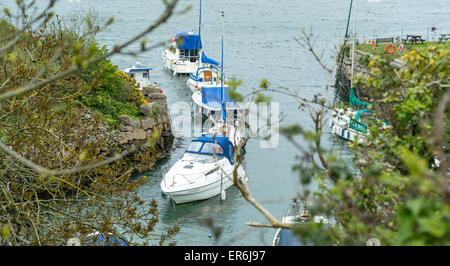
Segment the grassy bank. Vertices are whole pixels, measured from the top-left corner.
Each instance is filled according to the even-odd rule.
[[[372,49],[372,44],[362,44],[356,45],[355,49],[364,52],[374,55],[382,56],[387,55],[391,56],[394,58],[399,58],[403,55],[413,50],[427,48],[431,46],[444,46],[446,43],[434,42],[424,42],[423,44],[419,43],[415,44],[409,43],[404,44],[404,48],[403,52],[400,52],[399,49],[401,43],[393,43],[397,48],[396,52],[389,55],[386,51],[386,47],[391,43],[383,43],[377,44],[375,50]],[[346,55],[350,55],[348,54],[351,53],[351,43],[346,48]],[[390,51],[392,51],[394,47],[389,47]]]

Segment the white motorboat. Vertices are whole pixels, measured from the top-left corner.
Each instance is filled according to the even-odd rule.
[[[160,184],[162,192],[170,197],[177,204],[203,200],[219,195],[225,195],[225,190],[233,185],[234,157],[234,145],[227,137],[220,135],[214,135],[206,134],[196,139],[194,139],[180,160],[177,161],[164,176]],[[247,182],[247,177],[243,168],[240,166],[237,170],[238,179],[243,182]]]
[[[303,224],[311,222],[311,218],[309,212],[305,209],[301,211],[300,203],[295,199],[294,199],[286,215],[282,217],[282,222],[286,224]],[[276,233],[272,242],[272,246],[306,246],[300,239],[300,238],[293,233],[292,230],[284,228],[279,228]],[[312,216],[312,222],[325,224],[332,225],[331,221],[325,216]]]
[[[216,61],[206,57],[203,50],[201,36],[202,1],[200,0],[199,28],[198,35],[190,31],[182,31],[176,34],[176,35],[166,47],[162,56],[165,67],[169,70],[173,72],[174,75],[183,74],[183,75],[196,73],[196,70],[206,66],[213,65],[217,66],[219,64]]]
[[[198,59],[200,54],[202,51],[202,45],[200,35],[192,32],[185,31],[181,31],[172,39],[170,44],[166,48],[162,56],[165,67],[169,70],[175,75],[180,74],[186,74],[195,73],[195,72],[199,65]]]
[[[150,79],[150,72],[152,68],[142,66],[140,62],[137,62],[136,65],[126,69],[123,72],[127,75],[136,80],[138,86],[142,91],[142,88],[147,87],[151,85],[156,85],[157,87],[157,82],[151,82]]]

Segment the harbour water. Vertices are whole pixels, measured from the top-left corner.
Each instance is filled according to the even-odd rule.
[[[315,94],[323,91],[328,74],[320,67],[311,54],[300,46],[293,38],[300,38],[302,29],[313,33],[314,47],[328,66],[334,68],[336,48],[341,42],[344,34],[350,1],[336,0],[307,1],[303,0],[238,0],[217,1],[203,0],[203,26],[202,30],[203,46],[208,57],[220,60],[220,48],[221,28],[220,11],[225,11],[225,30],[224,63],[226,75],[244,80],[239,90],[245,94],[258,87],[262,78],[267,79],[272,87],[288,87],[297,91],[302,97],[310,99]],[[173,240],[179,245],[270,245],[275,229],[254,229],[247,226],[246,222],[267,222],[258,211],[245,201],[236,188],[229,188],[225,202],[221,202],[219,196],[205,201],[173,206],[172,202],[162,197],[159,185],[162,177],[161,166],[172,165],[183,153],[191,138],[176,138],[170,156],[157,164],[154,170],[145,173],[151,181],[140,189],[141,196],[146,200],[157,199],[161,218],[156,230],[163,230],[168,226],[178,225],[182,230]],[[359,38],[368,40],[377,37],[391,37],[409,34],[419,34],[430,39],[450,31],[450,0],[430,0],[425,2],[417,0],[359,0],[357,29]],[[261,201],[272,214],[281,218],[289,206],[289,200],[301,191],[299,178],[291,169],[299,152],[281,137],[278,146],[272,149],[262,149],[258,138],[248,142],[246,158],[246,170],[249,177],[249,185],[255,198]],[[115,23],[97,36],[98,41],[110,47],[131,38],[157,19],[162,9],[162,0],[137,0],[131,1],[109,0],[105,1],[85,0],[61,0],[56,7],[57,13],[64,16],[94,8],[104,18],[115,17]],[[139,61],[152,67],[151,80],[159,83],[167,98],[169,106],[180,101],[191,103],[191,93],[186,84],[186,77],[174,77],[163,68],[161,57],[163,46],[139,55]],[[177,14],[148,37],[149,45],[170,39],[180,30],[198,30],[198,0],[181,0],[177,10],[181,10],[192,3],[193,7],[187,14]],[[299,124],[306,128],[312,124],[308,113],[301,112],[293,99],[281,94],[271,94],[273,102],[278,102],[285,118],[280,125]],[[201,219],[209,216],[213,218],[216,226],[224,227],[220,240],[209,237],[210,230],[200,223]],[[325,147],[341,151],[343,156],[349,155],[343,142],[326,133],[323,140]],[[116,55],[111,60],[122,69],[133,66],[138,59],[126,55]],[[136,43],[127,50],[139,52],[140,44]],[[6,6],[13,6],[14,1],[8,0]],[[432,25],[437,28],[436,33],[431,32]]]

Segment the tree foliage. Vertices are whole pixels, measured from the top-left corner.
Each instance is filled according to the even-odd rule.
[[[368,76],[360,75],[355,78],[355,86],[360,86],[370,93],[370,102],[374,102],[367,140],[364,144],[350,143],[353,154],[353,164],[350,168],[338,155],[322,150],[319,146],[315,146],[313,152],[323,154],[327,159],[327,163],[319,165],[310,161],[300,163],[294,167],[302,180],[309,176],[303,184],[318,182],[320,191],[304,196],[304,200],[311,202],[313,214],[322,213],[334,218],[337,224],[333,227],[311,224],[295,228],[302,238],[316,244],[323,245],[337,244],[342,245],[365,245],[369,238],[378,238],[382,245],[448,245],[450,238],[450,193],[447,170],[449,129],[448,110],[448,77],[450,73],[449,53],[450,44],[445,45],[433,45],[420,50],[413,50],[404,56],[405,66],[399,69],[392,64],[390,57],[374,57],[370,63],[371,72]],[[381,125],[386,120],[391,126],[386,129]],[[304,138],[308,142],[314,142],[308,138]]]
[[[171,16],[177,1],[166,2],[166,9],[158,20],[139,35],[110,51],[99,47],[94,35],[111,24],[112,18],[104,24],[90,16],[81,21],[71,21],[84,27],[69,27],[51,11],[56,1],[50,0],[47,8],[41,14],[31,13],[34,3],[17,2],[18,15],[12,14],[10,10],[4,8],[5,18],[0,21],[0,235],[0,241],[15,245],[65,245],[68,239],[76,237],[85,245],[96,244],[88,241],[89,235],[96,232],[125,237],[130,244],[165,244],[179,229],[174,227],[162,232],[154,232],[159,217],[156,201],[147,202],[138,197],[138,188],[148,182],[148,177],[134,178],[132,174],[137,163],[130,160],[121,160],[120,150],[108,150],[106,130],[98,126],[102,123],[117,125],[117,117],[122,114],[138,115],[137,108],[144,100],[134,81],[119,71],[106,57],[116,53],[163,23]],[[154,162],[157,157],[151,157],[146,163]]]

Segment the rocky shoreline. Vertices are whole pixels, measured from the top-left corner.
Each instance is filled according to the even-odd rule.
[[[128,151],[133,149],[135,151],[125,158],[128,162],[132,163],[135,170],[142,171],[148,170],[155,164],[157,160],[165,157],[172,146],[174,137],[172,133],[171,124],[166,97],[160,88],[152,86],[143,88],[143,95],[147,103],[140,106],[140,111],[143,117],[136,119],[126,115],[119,116],[120,123],[122,124],[109,130],[101,120],[97,123],[98,115],[94,112],[85,108],[81,113],[81,117],[83,124],[87,126],[89,133],[85,135],[89,137],[83,141],[91,142],[102,143],[98,151],[99,156],[108,157],[121,152]]]

